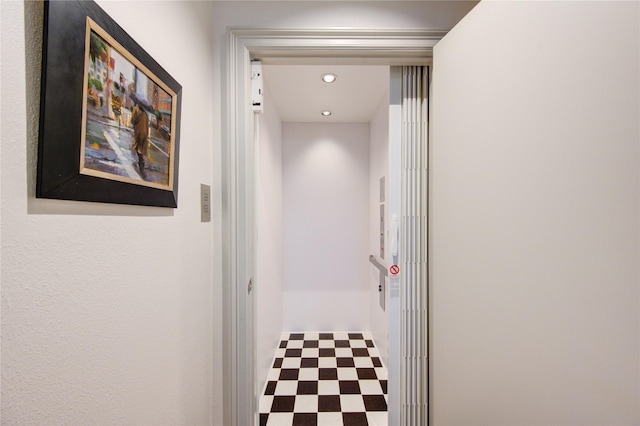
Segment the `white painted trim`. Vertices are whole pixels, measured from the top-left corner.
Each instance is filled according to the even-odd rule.
[[[225,392],[223,423],[249,425],[257,420],[253,372],[254,354],[252,316],[249,310],[253,303],[252,293],[247,297],[246,287],[254,272],[254,192],[253,183],[255,179],[253,125],[249,94],[250,58],[259,58],[265,63],[308,63],[316,61],[324,63],[402,65],[418,65],[430,63],[434,45],[445,35],[445,31],[408,30],[302,29],[276,29],[230,28],[228,34],[226,75],[222,76],[223,87],[227,90],[223,92],[222,185],[222,264],[224,309],[223,316],[223,381]]]

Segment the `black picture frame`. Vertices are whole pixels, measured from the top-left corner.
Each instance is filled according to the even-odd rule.
[[[178,174],[182,86],[93,1],[46,1],[45,5],[36,198],[45,198],[177,208],[178,195]],[[114,52],[107,62],[106,68],[114,67],[116,56],[122,65],[129,61],[128,69],[134,67],[132,84],[120,73],[120,85],[114,85],[115,77],[102,80],[108,88],[102,88],[110,102],[92,92],[104,84],[89,82],[89,40],[94,32],[107,40],[107,47],[100,51],[102,61],[106,52]],[[156,128],[147,122],[147,146],[153,146],[167,156],[159,167],[130,147],[134,130],[122,119],[125,114],[132,123],[131,115],[139,105],[136,90],[153,92],[156,110],[152,113],[154,105],[146,102],[147,120],[155,121]],[[97,143],[89,144],[92,129],[96,133],[119,135],[116,143],[123,146],[113,149],[120,155],[95,161],[96,167],[104,167],[107,171],[90,169],[89,156],[85,152],[85,145],[104,149]],[[125,101],[116,107],[113,87],[117,87]],[[158,93],[169,109],[160,111]],[[100,117],[92,108],[100,104],[100,111],[107,111]],[[161,177],[161,184],[151,181],[156,175]],[[130,160],[142,157],[142,164]],[[95,73],[95,59],[91,64]]]

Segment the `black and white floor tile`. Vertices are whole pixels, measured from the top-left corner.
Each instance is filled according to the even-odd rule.
[[[369,426],[387,425],[387,372],[374,345],[370,333],[284,333],[275,357],[260,404],[260,426],[296,425],[341,426]]]

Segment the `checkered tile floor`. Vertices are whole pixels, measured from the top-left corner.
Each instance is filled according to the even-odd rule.
[[[268,377],[265,391],[260,401],[260,426],[291,425],[360,426],[387,425],[387,372],[381,361],[377,350],[369,333],[285,333],[276,352],[274,363]]]

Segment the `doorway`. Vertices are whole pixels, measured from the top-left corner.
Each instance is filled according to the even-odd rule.
[[[444,32],[404,31],[298,31],[249,29],[245,30],[231,30],[229,36],[225,102],[227,107],[223,113],[223,229],[224,320],[224,355],[225,371],[223,379],[225,388],[230,390],[230,398],[225,401],[224,419],[227,424],[254,424],[256,420],[255,353],[255,336],[254,299],[251,293],[255,274],[255,205],[253,197],[255,190],[255,153],[252,112],[247,101],[251,90],[249,77],[252,57],[260,57],[263,61],[278,60],[290,63],[317,63],[399,65],[413,64],[423,65],[429,62],[434,44],[443,36]],[[418,389],[426,389],[426,374],[420,374]],[[411,332],[413,336],[426,336],[426,331],[414,328]],[[412,397],[405,391],[399,398]],[[411,343],[404,338],[403,344]]]
[[[348,416],[345,424],[358,423],[357,418],[368,419],[369,424],[387,424],[388,308],[384,269],[380,283],[380,272],[368,261],[371,253],[386,264],[381,237],[381,210],[387,207],[385,200],[388,164],[390,70],[388,66],[358,65],[259,65],[253,62],[253,76],[262,75],[263,112],[255,116],[257,143],[256,223],[258,231],[255,284],[257,381],[261,424],[315,420],[320,424],[342,424],[342,415]],[[329,83],[322,80],[328,76],[334,77]],[[332,115],[322,115],[322,111],[330,111]]]

